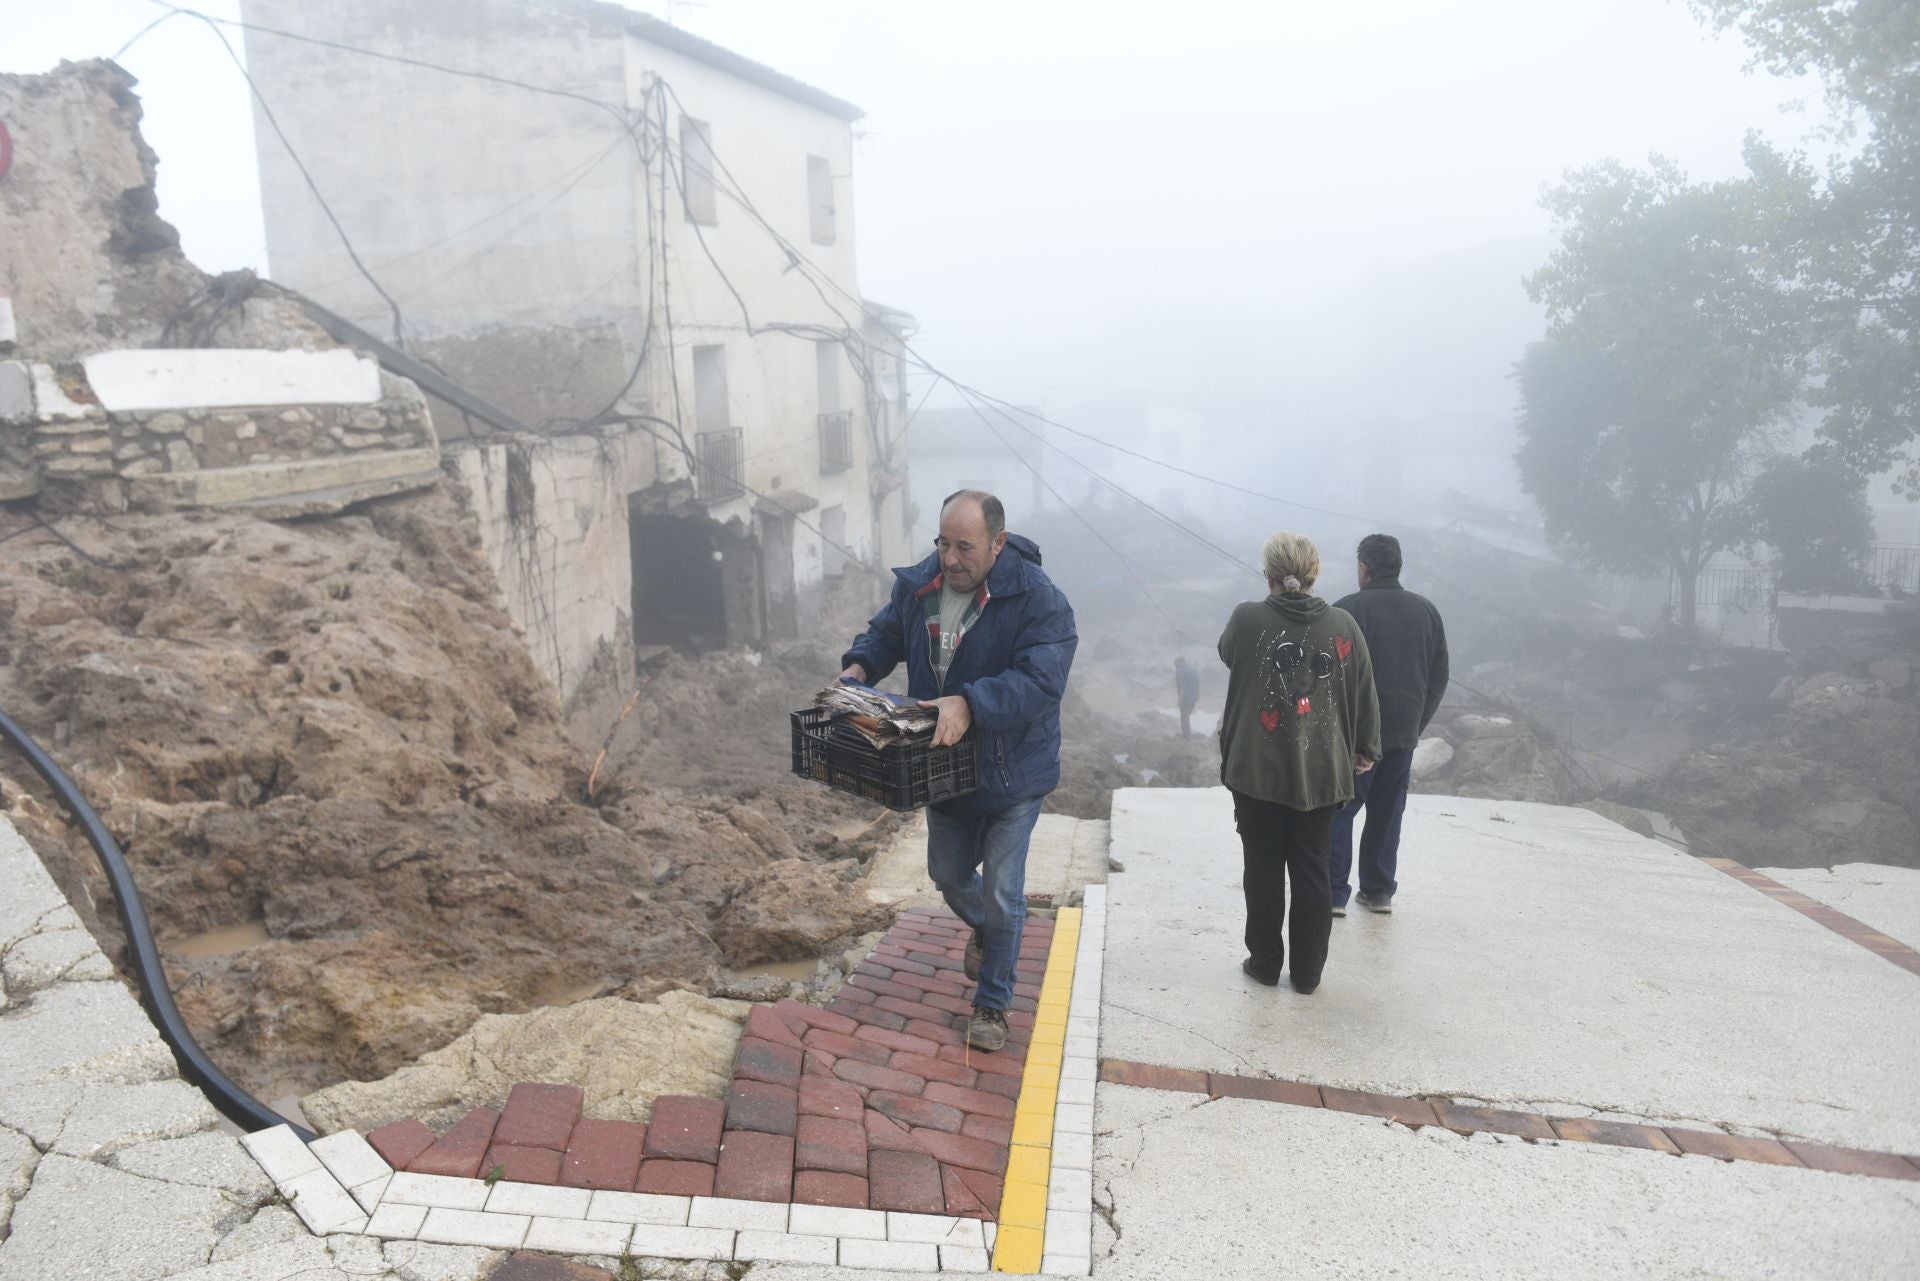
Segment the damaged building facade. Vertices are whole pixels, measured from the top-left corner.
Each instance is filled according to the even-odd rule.
[[[907,314],[863,299],[858,288],[851,179],[855,106],[646,16],[593,0],[437,0],[397,7],[380,0],[245,0],[248,62],[279,126],[255,117],[272,276],[406,351],[506,413],[493,421],[436,400],[433,411],[449,470],[463,481],[508,602],[536,657],[566,696],[631,642],[701,649],[794,635],[825,584],[855,562],[895,565],[912,554],[904,443]],[[292,157],[298,156],[368,270],[363,273]]]

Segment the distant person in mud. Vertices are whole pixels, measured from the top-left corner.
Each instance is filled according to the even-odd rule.
[[[1355,784],[1380,758],[1380,715],[1366,640],[1351,615],[1310,594],[1321,568],[1315,544],[1300,534],[1282,532],[1269,537],[1262,554],[1270,595],[1236,607],[1218,643],[1219,655],[1231,673],[1221,721],[1222,780],[1231,791],[1243,853],[1243,885],[1247,914],[1243,972],[1261,984],[1276,987],[1287,958],[1281,923],[1285,919],[1292,950],[1290,976],[1295,991],[1311,994],[1321,981],[1331,930],[1331,895],[1327,853],[1333,816],[1353,797]]]
[[[1199,672],[1183,654],[1176,658],[1175,669],[1176,692],[1180,717],[1182,738],[1191,737],[1191,716],[1199,698]]]
[[[842,676],[873,685],[905,662],[909,696],[938,711],[934,745],[956,745],[972,731],[979,744],[979,787],[974,793],[928,807],[928,871],[950,909],[974,930],[965,955],[965,972],[977,985],[966,1035],[969,1045],[988,1052],[1003,1049],[1026,910],[1024,884],[1029,841],[1045,797],[1060,781],[1060,707],[1077,644],[1075,618],[1067,599],[1042,570],[1040,550],[1029,539],[1008,534],[1001,500],[980,490],[961,490],[944,500],[934,552],[916,566],[898,569],[891,598],[844,655]]]
[[[1449,682],[1449,657],[1440,613],[1427,599],[1400,586],[1403,553],[1396,537],[1375,533],[1363,538],[1357,547],[1359,591],[1337,602],[1358,624],[1370,648],[1381,711],[1382,754],[1375,770],[1357,779],[1354,799],[1337,815],[1333,825],[1330,867],[1335,915],[1344,916],[1351,891],[1352,835],[1356,817],[1364,806],[1366,816],[1359,851],[1359,892],[1352,901],[1375,913],[1390,913],[1397,888],[1397,854],[1414,750],[1438,708]]]

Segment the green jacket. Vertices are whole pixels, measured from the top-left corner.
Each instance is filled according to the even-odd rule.
[[[1220,729],[1223,759],[1222,780],[1231,790],[1299,810],[1318,809],[1348,802],[1354,794],[1354,758],[1359,754],[1378,761],[1382,751],[1380,714],[1368,650],[1362,633],[1349,613],[1311,596],[1277,594],[1237,606],[1219,640],[1218,653],[1231,672]]]

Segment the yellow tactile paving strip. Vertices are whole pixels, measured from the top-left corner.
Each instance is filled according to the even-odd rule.
[[[996,1271],[1025,1274],[1038,1273],[1043,1261],[1057,1098],[1082,921],[1081,908],[1059,909],[1040,992],[1018,1100],[1001,1206],[993,1264]]]

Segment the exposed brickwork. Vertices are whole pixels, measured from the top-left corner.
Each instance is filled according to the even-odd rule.
[[[564,1151],[584,1104],[584,1092],[577,1086],[527,1083],[513,1085],[494,1132],[494,1142],[521,1147],[538,1147]]]
[[[481,1108],[471,1111],[406,1167],[411,1172],[469,1178],[478,1177],[500,1114],[497,1110]]]

